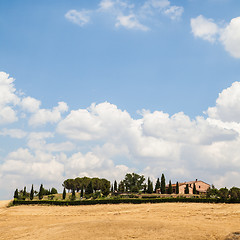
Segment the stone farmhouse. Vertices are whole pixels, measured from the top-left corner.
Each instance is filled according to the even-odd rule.
[[[208,188],[210,188],[210,185],[200,180],[196,179],[195,181],[186,182],[182,183],[179,183],[179,194],[184,194],[185,192],[186,185],[188,184],[189,190],[189,194],[193,194],[193,189],[194,183],[195,183],[197,194],[204,194],[206,193]],[[176,193],[176,184],[172,184],[172,187],[173,193]],[[157,193],[160,193],[160,189],[157,189]],[[166,187],[166,192],[169,186],[167,184]]]

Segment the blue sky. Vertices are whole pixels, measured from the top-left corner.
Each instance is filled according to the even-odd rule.
[[[236,0],[173,1],[169,0],[100,0],[92,1],[60,0],[42,1],[13,0],[0,2],[0,67],[2,82],[2,94],[7,91],[10,95],[0,98],[0,139],[2,143],[0,155],[0,178],[12,179],[5,188],[5,180],[0,186],[3,190],[0,198],[9,198],[11,193],[8,189],[43,181],[47,186],[61,184],[62,179],[82,174],[104,176],[110,179],[121,179],[126,171],[135,171],[147,174],[154,179],[164,172],[173,180],[189,180],[197,178],[222,186],[236,185],[240,177],[240,173],[234,170],[240,163],[240,159],[236,157],[238,150],[233,147],[239,142],[238,113],[240,89],[236,81],[240,81],[240,25],[239,14],[240,2]],[[45,164],[50,164],[57,171],[56,178],[43,179],[45,174],[20,174],[21,169],[45,168]],[[205,163],[206,159],[212,163],[208,171],[197,166]],[[228,167],[225,161],[229,158],[233,159]],[[226,148],[225,153],[220,154],[223,144]],[[85,162],[92,161],[92,165],[87,168]],[[10,171],[12,164],[20,167]],[[178,170],[174,169],[173,164],[178,166]],[[27,162],[23,158],[30,158]],[[109,169],[108,173],[102,169]],[[15,81],[10,83],[12,77]]]

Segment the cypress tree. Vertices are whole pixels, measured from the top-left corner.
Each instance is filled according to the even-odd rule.
[[[114,184],[114,192],[117,192],[117,181],[115,179]]]
[[[197,193],[196,188],[196,186],[194,182],[193,189],[193,194],[196,194]]]
[[[166,187],[165,178],[164,174],[162,174],[161,179],[161,193],[164,194],[166,193]]]
[[[147,193],[151,194],[152,192],[153,194],[153,184],[150,180],[150,178],[148,178],[148,184],[147,189]]]
[[[82,184],[81,189],[80,197],[83,198],[83,186]]]
[[[159,178],[158,178],[155,185],[155,194],[157,191],[157,189],[160,189],[160,182]]]
[[[85,193],[88,194],[92,194],[93,193],[93,189],[92,182],[91,180],[86,188]]]
[[[66,190],[64,186],[62,198],[64,201],[66,197]]]
[[[189,194],[189,187],[187,183],[185,189],[185,194]]]
[[[23,200],[27,199],[26,198],[26,187],[25,185],[23,192]]]
[[[42,184],[41,184],[39,192],[39,199],[40,201],[43,197],[44,189]]]
[[[33,183],[32,186],[30,193],[30,200],[33,200],[34,196],[34,194]]]
[[[168,190],[168,194],[172,194],[173,190],[172,192],[172,188],[171,179],[169,182]]]
[[[75,200],[76,196],[75,193],[75,189],[73,187],[72,192],[71,200]]]
[[[14,199],[18,199],[19,197],[18,193],[18,189],[16,189],[14,193]]]
[[[176,186],[176,194],[179,194],[179,183],[177,181]]]
[[[118,187],[118,191],[121,193],[123,193],[125,190],[124,182],[122,181],[120,181]]]

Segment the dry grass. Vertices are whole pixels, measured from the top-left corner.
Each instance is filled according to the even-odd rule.
[[[208,239],[225,239],[228,234],[235,232],[240,231],[240,204],[213,204],[191,203],[170,203],[134,205],[130,204],[110,205],[76,206],[16,206],[9,208],[3,207],[6,203],[0,203],[0,234],[0,238],[5,240],[10,239],[49,239],[53,240],[58,239],[103,239],[168,239],[192,239],[197,240]],[[234,239],[239,239],[234,236],[228,235]]]

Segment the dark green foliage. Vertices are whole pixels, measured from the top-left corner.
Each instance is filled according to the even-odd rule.
[[[44,193],[44,189],[42,184],[41,184],[38,196],[39,198],[40,201],[43,197]]]
[[[83,198],[84,194],[83,186],[82,185],[81,190],[80,197]]]
[[[30,200],[33,200],[34,196],[34,194],[33,183],[31,188],[30,195]]]
[[[170,179],[168,189],[167,193],[170,194],[172,194],[173,191],[171,181]]]
[[[143,193],[146,193],[147,191],[147,184],[145,183],[143,187]]]
[[[58,193],[57,189],[53,187],[51,190],[51,194],[57,194]]]
[[[111,187],[111,192],[113,193],[114,192],[113,185]]]
[[[155,194],[158,188],[159,190],[160,188],[160,179],[158,178],[155,185]]]
[[[215,198],[219,197],[219,190],[217,189],[212,185],[212,187],[208,188],[207,193],[206,191],[206,196],[211,198]]]
[[[196,187],[195,183],[194,182],[193,189],[193,194],[197,194]]]
[[[148,179],[148,184],[147,189],[147,193],[149,193],[149,194],[153,193],[153,184],[150,179],[149,177]]]
[[[25,200],[27,196],[26,187],[25,185],[22,196],[23,201],[24,200]]]
[[[47,200],[35,201],[29,201],[15,200],[13,201],[13,205],[23,205],[34,204],[38,204],[43,205],[41,204],[54,205],[60,205],[64,206],[69,205],[86,205],[107,204],[111,204],[130,203],[135,204],[150,203],[154,203],[175,202],[186,202],[207,203],[217,203],[222,202],[222,201],[218,199],[204,198],[192,198],[180,197],[176,198],[170,197],[172,198],[132,198],[104,199],[100,199],[73,201],[51,201]]]
[[[176,186],[176,194],[179,194],[179,183],[177,181]]]
[[[92,194],[93,193],[93,189],[92,182],[91,180],[86,188],[85,193],[86,194]]]
[[[117,187],[117,181],[115,179],[114,184],[114,192],[117,192],[118,188]]]
[[[74,201],[76,198],[75,189],[72,190],[71,200]]]
[[[236,187],[232,187],[229,191],[230,199],[231,197],[232,202],[235,202],[240,201],[240,189]]]
[[[228,189],[226,187],[224,188],[219,189],[218,194],[220,198],[224,201],[226,201],[228,199],[229,193]]]
[[[101,179],[101,189],[100,189],[102,194],[105,196],[108,196],[110,192],[110,181],[109,181],[105,179]]]
[[[18,199],[19,197],[18,193],[18,189],[16,189],[14,193],[14,199]]]
[[[185,189],[185,194],[189,194],[189,187],[187,183]]]
[[[124,182],[122,181],[120,181],[118,187],[118,192],[123,193],[125,191]]]
[[[126,191],[133,192],[138,192],[143,189],[145,179],[143,175],[141,176],[135,173],[129,174],[131,173],[127,173],[125,176],[125,179],[123,181],[126,188]]]
[[[64,186],[62,197],[63,200],[67,199],[66,198],[66,190]]]
[[[166,187],[165,178],[164,174],[162,174],[161,179],[161,193],[164,194],[166,193]]]

